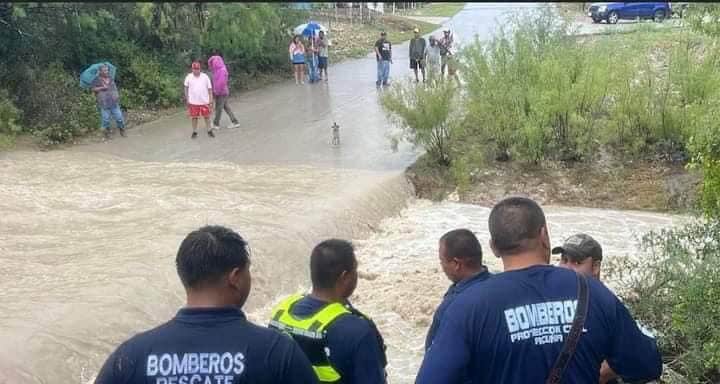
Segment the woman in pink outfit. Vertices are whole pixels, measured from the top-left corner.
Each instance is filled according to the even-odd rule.
[[[293,65],[296,84],[304,84],[305,64],[305,49],[304,45],[301,40],[299,35],[295,35],[289,47],[289,51],[290,59]]]
[[[239,123],[237,119],[230,108],[228,101],[229,95],[229,88],[228,84],[229,78],[229,74],[223,59],[218,51],[216,49],[208,61],[208,66],[212,73],[213,92],[215,104],[215,114],[213,124],[213,129],[219,129],[220,118],[223,110],[226,112],[230,119],[232,124],[229,128],[235,128],[239,127]]]

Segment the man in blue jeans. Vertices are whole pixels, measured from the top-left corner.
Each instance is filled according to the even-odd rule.
[[[374,48],[376,54],[377,66],[377,77],[376,86],[379,87],[388,85],[388,81],[390,68],[390,64],[392,64],[392,44],[386,39],[386,32],[383,31],[379,40],[376,41]]]
[[[117,127],[121,136],[125,137],[125,127],[122,113],[119,102],[119,94],[114,80],[109,74],[108,66],[104,65],[99,68],[99,74],[92,84],[92,90],[95,92],[98,106],[101,116],[101,128],[103,129],[105,138],[110,139],[110,122],[111,116],[115,119]]]

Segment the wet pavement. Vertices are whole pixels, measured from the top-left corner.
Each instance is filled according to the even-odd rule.
[[[183,112],[130,130],[126,139],[117,137],[110,142],[75,146],[72,151],[94,151],[108,153],[135,160],[153,161],[227,161],[243,164],[299,164],[375,170],[401,170],[411,164],[419,154],[410,144],[402,142],[394,152],[387,134],[393,129],[378,102],[379,91],[375,88],[376,68],[374,54],[370,53],[364,58],[343,62],[329,67],[330,82],[297,85],[291,80],[247,93],[236,94],[231,106],[241,122],[241,128],[220,130],[214,140],[203,134],[192,142],[190,138],[191,129],[189,120]],[[535,8],[536,4],[468,3],[464,9],[445,24],[453,29],[460,40],[476,36],[482,39],[490,38],[497,25],[509,13]],[[391,82],[409,76],[408,43],[394,46],[394,64],[391,68]],[[340,124],[341,145],[337,147],[330,146],[332,122]],[[227,126],[229,122],[225,115],[220,126]]]

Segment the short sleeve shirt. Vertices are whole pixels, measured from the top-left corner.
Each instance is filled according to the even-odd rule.
[[[163,325],[135,336],[124,343],[108,358],[97,377],[95,384],[230,383],[277,384],[281,383],[316,384],[317,378],[308,359],[293,340],[280,332],[255,325],[247,321],[239,308],[182,308],[175,318]]]
[[[192,72],[186,76],[183,86],[188,87],[188,103],[192,105],[206,105],[210,103],[210,93],[212,90],[212,84],[210,78],[204,73],[200,73],[200,76],[195,76]]]
[[[102,77],[99,76],[95,78],[92,84],[92,88],[101,87],[107,84],[108,89],[106,90],[96,92],[96,99],[99,107],[106,109],[112,108],[118,104],[119,100],[119,93],[116,86],[115,82],[112,78],[108,78],[108,82],[104,83]]]
[[[387,61],[391,60],[391,57],[392,45],[388,40],[384,39],[380,39],[376,41],[375,46],[378,50],[380,53],[381,59]]]
[[[417,384],[454,383],[467,377],[474,383],[502,383],[517,384],[545,382],[571,328],[577,303],[577,275],[571,270],[545,265],[541,265],[494,275],[481,284],[475,284],[456,296],[445,312],[418,373]],[[598,382],[601,361],[607,360],[611,368],[626,381],[650,381],[659,377],[662,370],[662,361],[655,339],[635,322],[619,299],[598,280],[589,278],[588,283],[590,296],[588,314],[576,351],[563,376],[567,382],[578,383]]]

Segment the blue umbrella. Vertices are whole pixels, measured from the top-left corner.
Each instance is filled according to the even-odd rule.
[[[298,25],[293,31],[296,35],[313,36],[317,34],[320,31],[327,33],[327,28],[316,22],[310,21],[309,23]]]
[[[80,76],[80,86],[85,89],[88,89],[92,87],[92,84],[98,76],[100,67],[103,65],[107,65],[109,71],[110,77],[114,80],[116,73],[116,67],[108,62],[101,62],[92,65],[83,71]]]

